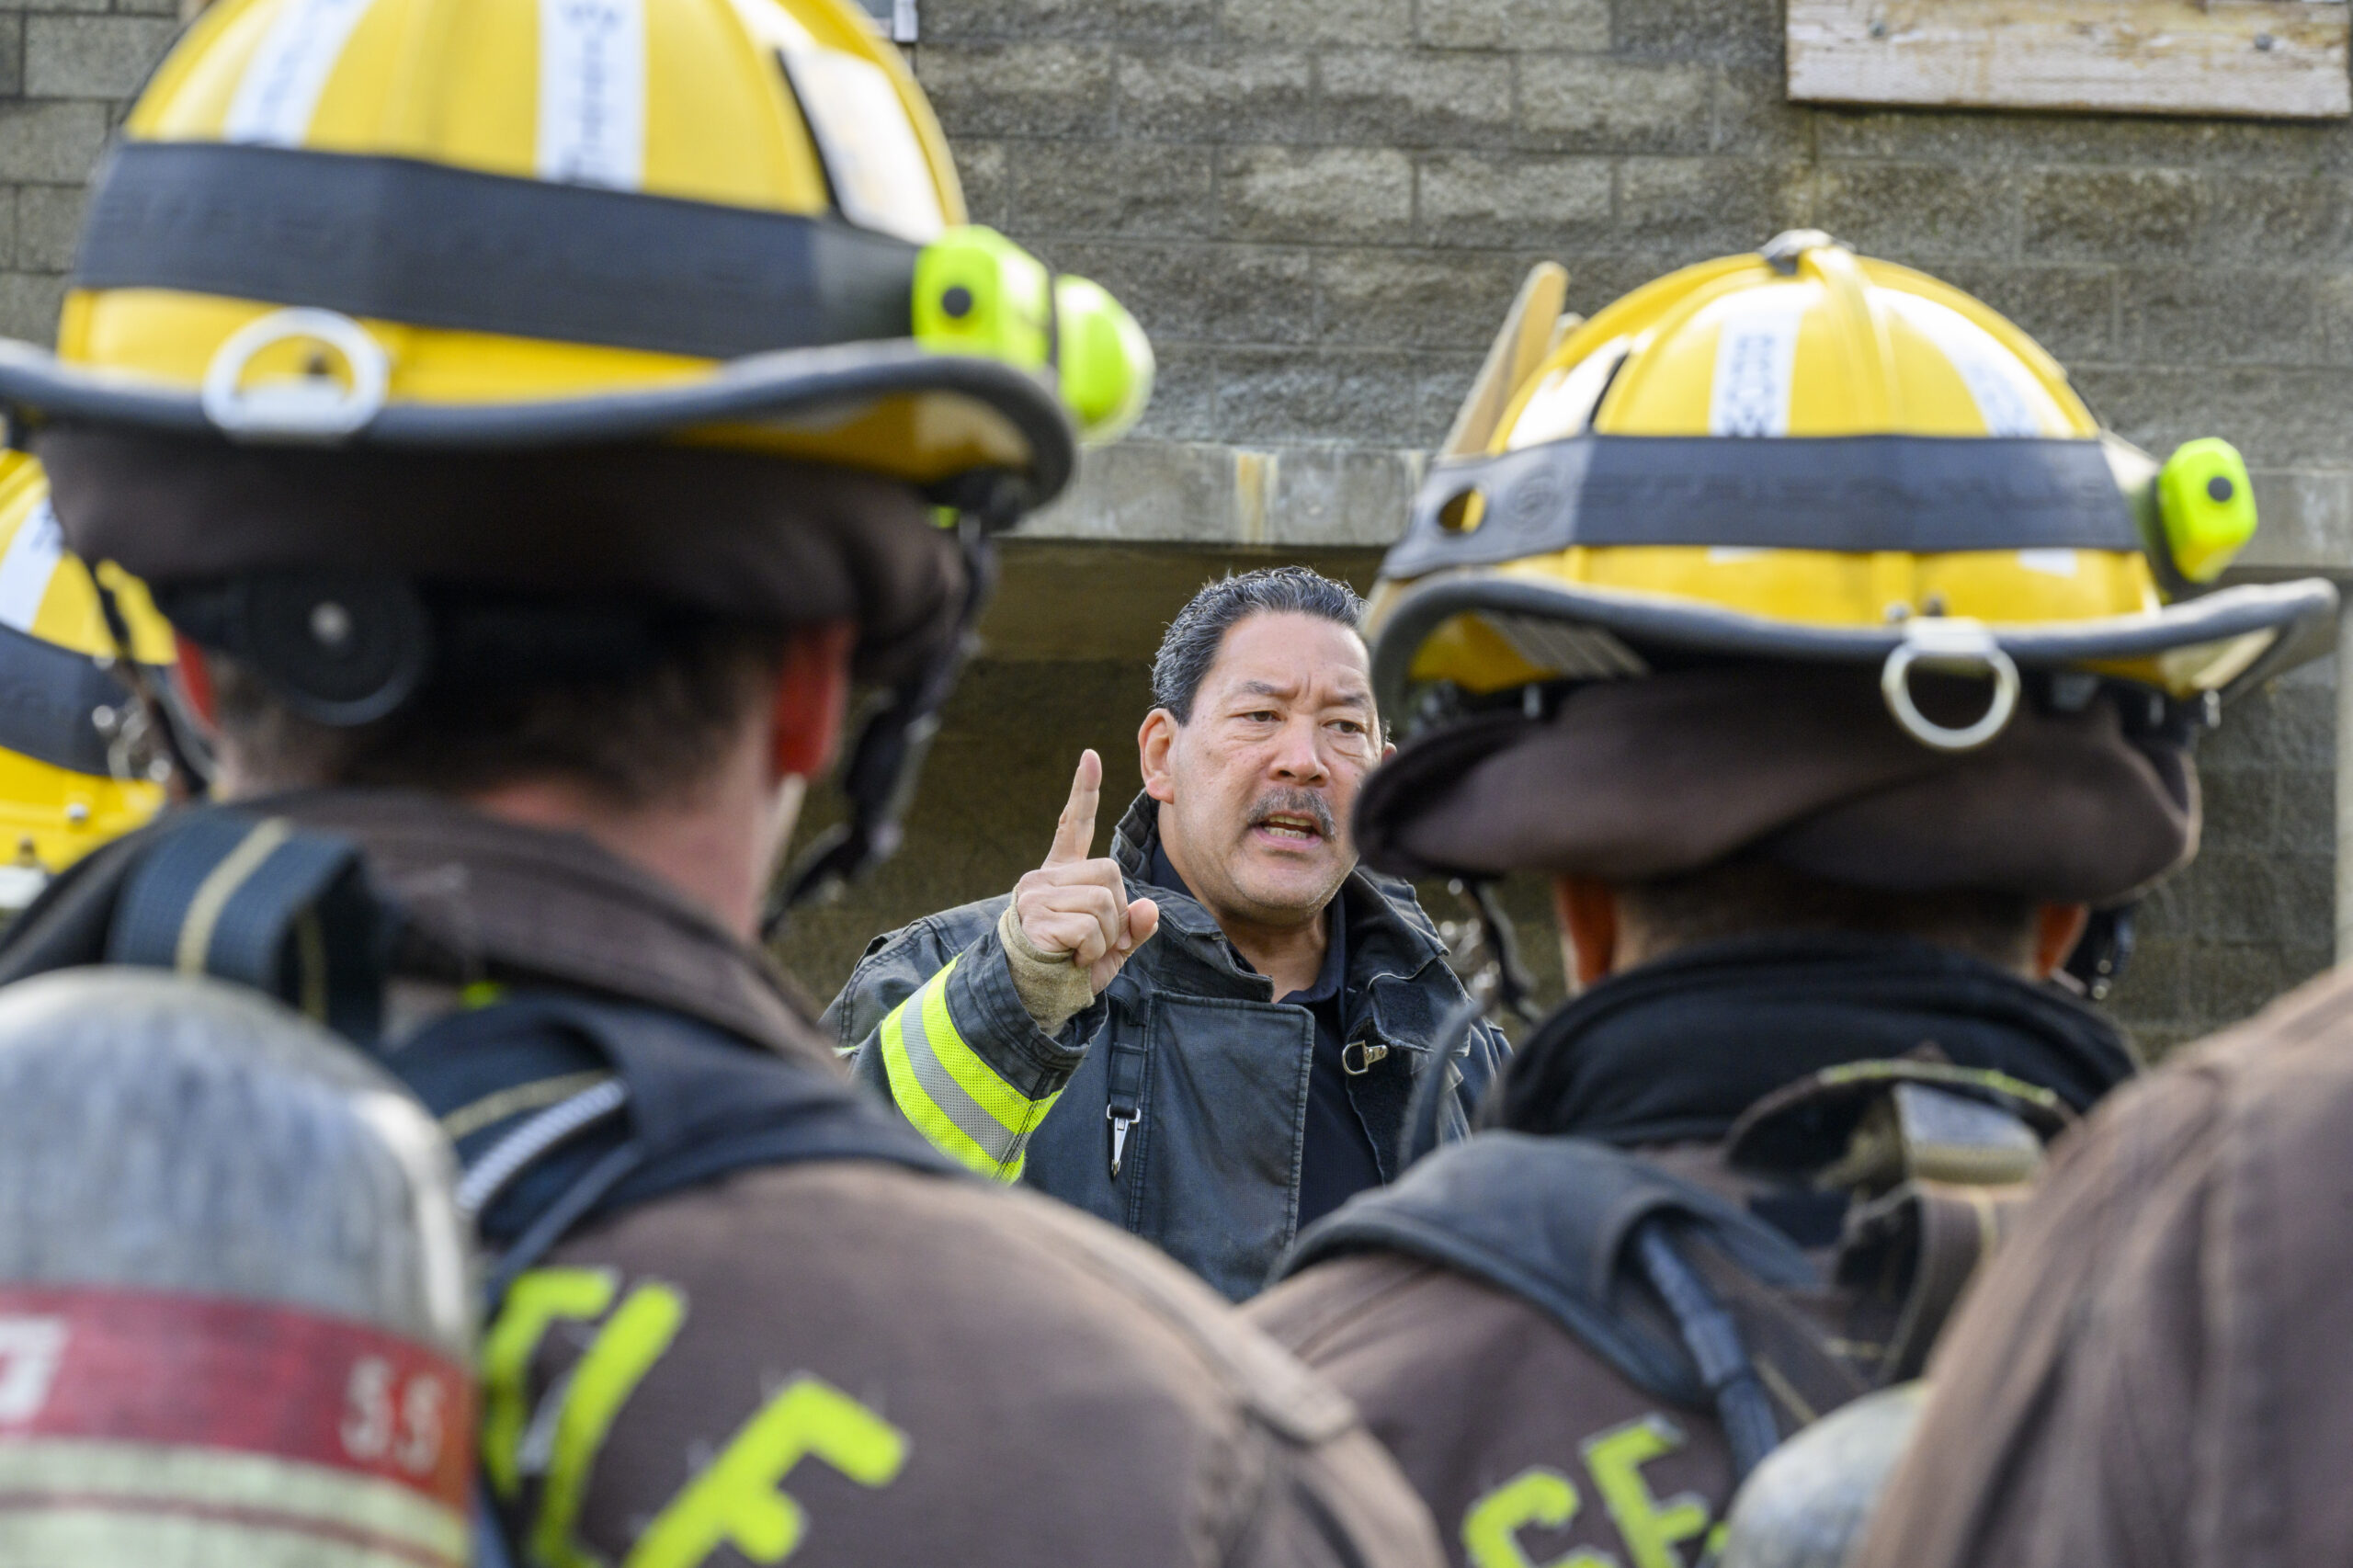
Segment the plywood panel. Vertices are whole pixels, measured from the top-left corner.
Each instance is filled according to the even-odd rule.
[[[2341,0],[1788,0],[1789,96],[1792,100],[2311,119],[2353,115],[2347,66],[2348,6]]]

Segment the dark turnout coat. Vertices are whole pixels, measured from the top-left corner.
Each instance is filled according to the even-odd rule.
[[[1157,839],[1155,802],[1141,796],[1118,826],[1112,852],[1129,881],[1129,897],[1152,896],[1161,908],[1161,926],[1094,1004],[1051,1038],[1034,1024],[1016,991],[996,928],[1010,895],[950,909],[875,939],[825,1018],[860,1079],[887,1094],[936,1145],[989,1176],[1024,1182],[1154,1243],[1233,1300],[1256,1293],[1296,1234],[1315,1028],[1307,1008],[1274,1002],[1269,981],[1246,967],[1199,903],[1147,881]],[[1483,1021],[1468,1030],[1451,1061],[1431,1064],[1433,1046],[1466,995],[1408,885],[1358,869],[1346,881],[1349,966],[1343,993],[1347,1060],[1365,1068],[1348,1079],[1348,1096],[1387,1179],[1416,1078],[1425,1070],[1445,1071],[1453,1090],[1440,1134],[1453,1139],[1508,1047]],[[1137,1109],[1113,1176],[1106,1112],[1117,1097]]]
[[[1520,1047],[1489,1110],[1511,1120],[1417,1164],[1396,1187],[1360,1196],[1310,1231],[1289,1276],[1245,1312],[1354,1400],[1431,1507],[1454,1562],[1482,1568],[1601,1560],[1654,1568],[1698,1562],[1735,1488],[1733,1454],[1709,1394],[1630,1256],[1637,1210],[1671,1216],[1692,1265],[1725,1303],[1762,1377],[1783,1435],[1869,1390],[1899,1310],[1831,1269],[1846,1199],[1735,1162],[1730,1134],[1746,1108],[1787,1085],[1929,1050],[1947,1065],[2022,1079],[2081,1109],[2132,1070],[2121,1039],[2086,1007],[1972,960],[1904,942],[1760,938],[1671,956],[1587,991]],[[1951,1567],[2016,1560],[1963,1553],[1933,1560]],[[1890,1555],[1878,1568],[1928,1560]]]
[[[443,1120],[460,1146],[483,1135],[457,1125],[561,1103],[577,1079],[544,1077],[531,1041],[495,1034],[507,1010],[594,1001],[641,1049],[618,1060],[651,1125],[714,1084],[746,1104],[781,1081],[815,1083],[922,1156],[919,1167],[859,1137],[771,1162],[748,1161],[626,1199],[627,1185],[511,1283],[482,1343],[483,1472],[519,1562],[537,1563],[1017,1564],[1433,1568],[1438,1550],[1409,1490],[1342,1399],[1153,1249],[1060,1204],[964,1177],[849,1091],[823,1040],[767,960],[664,885],[580,837],[505,824],[423,795],[335,790],[249,808],[359,847],[371,886],[399,912],[400,936],[386,1062],[396,1070],[468,1026],[476,1098]],[[87,923],[72,898],[29,916],[6,957],[20,965]],[[696,1045],[665,1057],[702,1075],[631,1076],[683,1029]],[[508,999],[461,1007],[491,986]]]
[[[2164,1067],[2107,1106],[2065,1146],[2020,1230],[1984,1278],[1938,1352],[1925,1420],[1856,1560],[1860,1568],[2211,1568],[2353,1562],[2353,1490],[2345,1483],[2353,1434],[2353,981],[2340,970]]]

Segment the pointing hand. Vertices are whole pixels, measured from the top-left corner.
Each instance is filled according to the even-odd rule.
[[[1083,752],[1050,849],[1041,866],[1021,878],[1014,892],[1014,905],[1025,941],[1041,954],[1067,954],[1086,971],[1092,991],[1098,995],[1131,955],[1156,930],[1160,912],[1149,898],[1128,902],[1124,880],[1114,859],[1090,857],[1102,775],[1100,758],[1092,749]]]

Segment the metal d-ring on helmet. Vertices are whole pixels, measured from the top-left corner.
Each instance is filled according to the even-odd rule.
[[[1879,664],[1891,712],[1923,745],[1965,750],[2000,734],[2019,683],[2075,671],[2138,684],[2170,701],[2195,704],[2273,669],[2334,602],[2325,583],[2245,585],[2186,598],[2184,590],[2213,580],[2255,531],[2255,506],[2244,463],[2223,441],[2193,441],[2161,465],[2102,428],[2048,354],[1982,303],[1920,273],[1854,256],[1819,233],[1801,231],[1752,254],[1691,267],[1637,290],[1589,321],[1557,322],[1564,275],[1540,268],[1386,563],[1373,608],[1382,701],[1399,704],[1408,686],[1441,683],[1473,697],[1551,680],[1627,675],[1688,656]],[[1910,698],[1912,668],[1968,670],[1989,683],[1988,705],[1967,724],[1924,718]]]
[[[968,224],[949,151],[899,54],[839,0],[225,0],[205,11],[148,84],[96,182],[55,352],[0,342],[0,412],[50,467],[70,542],[144,576],[185,632],[239,655],[314,722],[362,724],[395,710],[424,680],[458,677],[468,647],[624,649],[659,635],[641,623],[542,637],[547,609],[485,596],[630,605],[631,613],[858,622],[859,672],[897,690],[879,733],[859,747],[850,844],[828,854],[828,878],[891,844],[890,806],[960,659],[988,574],[986,537],[1068,484],[1079,439],[1108,439],[1137,417],[1151,389],[1152,351],[1132,319],[1098,286],[1052,273],[1004,237]]]

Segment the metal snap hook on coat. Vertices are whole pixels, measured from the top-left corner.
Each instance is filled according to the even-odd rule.
[[[331,442],[363,429],[385,405],[391,364],[384,348],[355,320],[335,312],[310,307],[276,311],[246,324],[222,343],[208,366],[201,391],[202,410],[214,426],[233,438],[267,441]],[[248,388],[244,380],[252,359],[265,349],[288,341],[309,341],[332,351],[345,362],[347,386],[318,367],[312,375],[268,381]]]
[[[1881,689],[1890,712],[1905,733],[1925,745],[1945,752],[1964,752],[1984,745],[2000,733],[2016,712],[2021,682],[2015,663],[1983,625],[1972,620],[1919,617],[1908,623],[1905,641],[1891,652],[1882,668]],[[1957,728],[1938,724],[1919,711],[1909,685],[1915,665],[1938,672],[1983,676],[1994,684],[1987,710],[1972,724]]]

